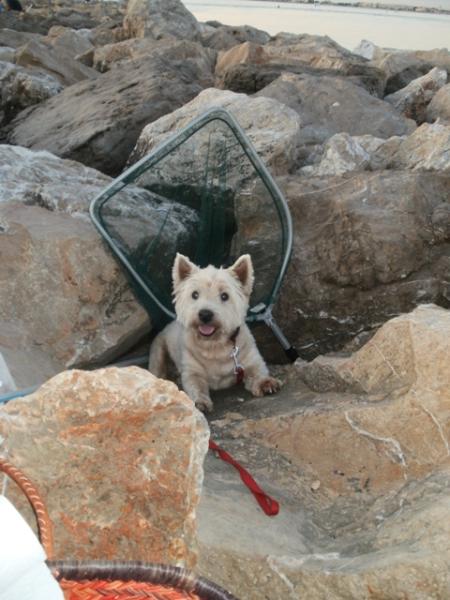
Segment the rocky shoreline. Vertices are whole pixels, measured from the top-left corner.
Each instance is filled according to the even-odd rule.
[[[0,13],[0,351],[18,387],[41,386],[36,393],[0,407],[0,453],[22,468],[41,490],[55,525],[58,558],[139,560],[188,565],[245,600],[304,598],[311,600],[447,600],[450,587],[450,413],[450,55],[449,50],[405,51],[382,48],[364,40],[353,53],[325,36],[282,33],[273,36],[253,27],[198,22],[179,0],[130,0],[126,6],[113,3],[35,0],[24,14]],[[89,203],[117,176],[206,110],[223,106],[236,118],[287,198],[293,222],[293,254],[275,310],[277,322],[302,355],[295,365],[282,364],[282,352],[266,328],[254,328],[259,346],[284,386],[277,396],[251,399],[239,386],[215,395],[208,423],[176,385],[136,367],[102,369],[137,348],[146,353],[153,324],[89,217]],[[279,516],[267,518],[231,468],[206,452],[209,434],[251,472],[261,487],[282,504]],[[128,235],[147,229],[139,211],[148,191],[145,185],[124,187],[122,198],[138,209],[124,213]],[[176,201],[169,236],[189,233],[189,211]],[[269,239],[271,224],[264,206],[246,223],[262,240]],[[259,188],[249,186],[243,207],[258,205]],[[13,487],[10,495],[24,513],[28,510]],[[171,266],[158,260],[153,273],[167,273]],[[177,175],[192,164],[173,162]]]

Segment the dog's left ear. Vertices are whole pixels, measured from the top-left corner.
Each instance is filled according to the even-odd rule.
[[[251,258],[249,254],[245,254],[240,257],[236,261],[228,270],[238,279],[241,284],[246,295],[249,297],[251,293],[253,288],[254,278],[254,273],[253,266]]]

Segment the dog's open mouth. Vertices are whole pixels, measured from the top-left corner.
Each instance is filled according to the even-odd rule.
[[[201,335],[206,337],[210,337],[211,336],[215,333],[216,329],[217,328],[212,325],[206,324],[202,324],[198,326],[198,330]]]

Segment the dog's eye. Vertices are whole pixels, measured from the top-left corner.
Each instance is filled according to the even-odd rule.
[[[191,295],[194,300],[198,299],[199,295],[198,291],[193,291]]]
[[[220,295],[221,300],[225,302],[226,301],[230,298],[229,297],[228,293],[224,292]]]

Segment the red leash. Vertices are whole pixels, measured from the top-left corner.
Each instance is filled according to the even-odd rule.
[[[265,514],[269,516],[274,516],[278,514],[279,510],[279,503],[275,500],[263,492],[263,491],[248,472],[224,450],[219,447],[216,443],[209,439],[209,448],[218,454],[221,459],[235,467],[238,471],[242,480],[244,483],[255,497]]]

